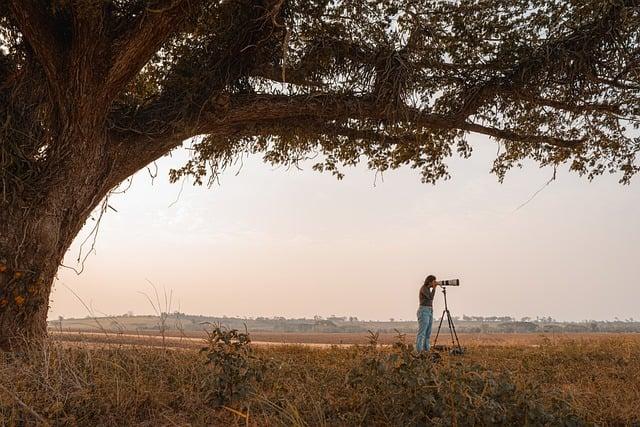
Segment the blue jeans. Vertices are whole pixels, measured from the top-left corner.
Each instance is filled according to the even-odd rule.
[[[430,337],[432,329],[433,316],[433,312],[432,307],[420,306],[417,312],[418,324],[418,330],[416,344],[416,349],[418,352],[425,351],[429,351],[430,347]]]

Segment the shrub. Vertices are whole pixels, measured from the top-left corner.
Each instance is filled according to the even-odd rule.
[[[206,399],[221,406],[234,400],[246,398],[255,388],[258,382],[262,381],[267,364],[261,359],[255,356],[250,345],[250,338],[247,332],[242,333],[235,329],[229,329],[217,323],[211,331],[207,331],[207,346],[200,351],[206,355],[206,363],[212,367],[211,376],[207,377],[202,384]]]

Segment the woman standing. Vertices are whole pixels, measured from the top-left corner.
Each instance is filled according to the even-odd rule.
[[[425,351],[429,351],[430,347],[430,337],[432,328],[433,316],[433,300],[435,295],[437,284],[436,277],[433,275],[429,275],[425,280],[423,285],[421,286],[419,294],[419,307],[417,312],[418,324],[418,329],[416,345],[416,351],[420,352]]]

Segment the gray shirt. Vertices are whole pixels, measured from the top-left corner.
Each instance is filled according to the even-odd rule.
[[[419,296],[419,302],[420,306],[425,306],[432,307],[433,301],[434,296],[437,289],[427,285],[423,285],[420,289]]]

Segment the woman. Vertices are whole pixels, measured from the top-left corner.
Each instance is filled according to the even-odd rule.
[[[430,350],[430,337],[432,328],[433,316],[433,300],[435,295],[437,284],[436,277],[433,275],[428,275],[425,280],[424,283],[420,289],[419,296],[419,307],[417,312],[418,324],[418,329],[416,345],[416,351],[421,352]]]

